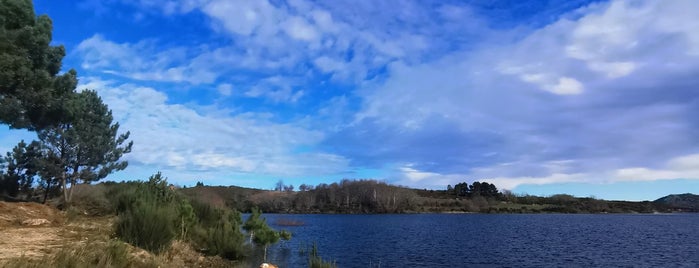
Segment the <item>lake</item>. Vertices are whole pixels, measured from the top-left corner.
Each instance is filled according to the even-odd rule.
[[[591,267],[699,267],[699,214],[667,214],[659,215],[637,214],[602,214],[588,215],[566,214],[412,214],[390,215],[298,215],[264,214],[269,224],[276,229],[287,229],[295,235],[290,241],[273,246],[270,251],[270,261],[282,267],[307,267],[307,259],[299,254],[299,249],[316,241],[322,258],[335,260],[339,267]],[[278,226],[274,223],[280,220],[303,221],[303,226]]]

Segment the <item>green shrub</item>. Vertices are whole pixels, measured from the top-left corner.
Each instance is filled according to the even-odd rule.
[[[144,202],[137,202],[132,207],[124,213],[120,215],[116,225],[116,235],[124,241],[153,252],[157,253],[167,248],[175,236],[175,230],[177,219],[177,213],[171,206],[158,206],[160,204]]]
[[[161,173],[157,173],[149,178],[148,182],[138,181],[131,181],[109,185],[109,190],[107,190],[107,195],[108,195],[113,208],[118,214],[125,212],[132,208],[136,202],[156,203],[165,206],[171,206],[176,204],[178,199],[176,193],[170,189],[165,178],[162,177]]]
[[[170,188],[165,178],[159,173],[150,177],[147,182],[128,182],[109,185],[108,195],[114,209],[119,217],[116,223],[116,235],[124,241],[153,252],[157,253],[167,248],[175,237],[191,242],[197,249],[208,255],[217,255],[229,259],[239,259],[246,255],[246,249],[244,243],[244,237],[240,229],[242,222],[241,215],[237,211],[214,207],[208,204],[186,199]]]
[[[240,259],[244,257],[246,252],[243,244],[244,238],[242,234],[239,230],[239,225],[232,223],[228,220],[222,219],[219,223],[214,226],[202,228],[198,229],[193,238],[194,242],[200,249],[204,253],[208,255],[217,255],[227,259]]]
[[[224,212],[221,208],[216,208],[208,204],[193,200],[188,201],[192,207],[195,214],[199,221],[199,224],[205,226],[212,226],[216,224],[220,218],[224,216]]]
[[[188,201],[182,198],[179,203],[177,210],[178,213],[180,238],[183,241],[190,237],[190,233],[198,221],[197,217],[194,211],[194,209]]]
[[[178,200],[175,192],[169,189],[166,179],[162,177],[161,173],[157,173],[149,178],[148,182],[129,182],[110,185],[109,195],[112,205],[119,216],[116,226],[116,235],[124,241],[156,253],[166,249],[179,231],[183,236],[193,223],[192,215],[184,215],[187,209],[185,204],[186,200]]]
[[[216,208],[210,205],[194,201],[192,201],[191,205],[199,221],[191,237],[191,239],[198,248],[207,255],[218,255],[224,258],[231,259],[242,259],[246,254],[246,250],[244,246],[244,237],[240,229],[240,225],[242,221],[240,213],[226,209]]]
[[[137,190],[143,182],[131,182],[125,182],[113,184],[108,186],[107,197],[109,200],[113,211],[119,214],[123,213],[130,209],[134,201],[140,197],[137,193]]]
[[[100,216],[112,214],[115,212],[113,207],[110,201],[107,197],[107,186],[103,184],[90,185],[84,184],[81,184],[74,186],[74,192],[72,198],[71,207],[79,210],[85,214],[92,216]]]

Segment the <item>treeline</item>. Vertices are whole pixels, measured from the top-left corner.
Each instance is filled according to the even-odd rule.
[[[495,184],[483,181],[465,182],[458,183],[453,186],[449,185],[443,190],[412,189],[388,184],[378,180],[343,180],[336,183],[327,184],[323,183],[316,186],[300,184],[295,192],[295,186],[285,184],[281,181],[277,182],[272,190],[253,189],[234,186],[207,186],[198,182],[196,187],[180,189],[184,194],[207,203],[228,207],[242,211],[249,211],[254,207],[260,207],[264,212],[277,213],[457,213],[634,213],[675,212],[687,212],[698,211],[699,204],[691,203],[693,195],[684,195],[683,202],[668,203],[666,199],[660,199],[653,202],[610,201],[589,197],[576,197],[564,194],[548,196],[537,196],[525,194],[515,194],[508,190],[500,191]]]
[[[471,197],[478,196],[495,198],[500,197],[500,193],[495,185],[487,182],[483,182],[475,181],[473,184],[469,185],[465,182],[459,183],[453,187],[450,185],[447,186],[447,193],[459,197]]]
[[[685,211],[689,210],[675,208],[661,202],[608,201],[589,197],[581,198],[563,194],[545,197],[522,194],[515,194],[507,190],[501,191],[492,183],[476,181],[470,184],[464,182],[449,186],[444,190],[413,189],[391,185],[377,180],[343,180],[337,183],[313,185],[301,184],[295,192],[295,187],[278,182],[272,191],[229,186],[205,186],[199,183],[197,187],[187,188],[180,190],[186,195],[198,200],[219,206],[225,206],[242,211],[247,211],[256,206],[266,212],[275,213],[419,213],[432,212],[437,213],[450,212],[501,213],[643,213]]]
[[[504,194],[499,191],[496,185],[486,182],[474,181],[471,185],[466,182],[457,183],[453,186],[447,185],[446,190],[422,190],[416,189],[415,191],[420,198],[420,202],[419,211],[428,212],[473,212],[488,213],[495,212],[493,209],[504,202]]]
[[[498,191],[496,185],[485,182],[460,183],[453,187],[449,186],[447,191],[421,190],[387,184],[386,182],[368,179],[360,180],[352,180],[346,179],[339,182],[329,184],[323,183],[314,186],[306,184],[299,185],[298,190],[294,191],[294,186],[285,184],[281,181],[277,182],[272,191],[245,188],[233,186],[205,186],[201,182],[194,187],[181,189],[183,193],[198,200],[243,211],[247,211],[256,206],[266,212],[275,213],[409,213],[432,212],[488,212],[490,208],[503,201],[503,194]]]
[[[343,180],[339,183],[323,184],[312,186],[304,184],[299,187],[299,191],[292,191],[293,186],[286,185],[279,187],[274,191],[256,190],[232,186],[228,187],[219,187],[201,186],[183,189],[182,192],[199,200],[204,200],[248,212],[253,207],[258,207],[266,212],[281,213],[396,213],[415,212],[419,205],[419,197],[413,189],[395,186],[375,180]]]
[[[525,194],[515,194],[509,191],[498,192],[497,194],[477,194],[473,192],[459,193],[456,189],[460,184],[453,188],[445,190],[417,190],[418,194],[423,198],[424,208],[433,211],[456,211],[490,213],[644,213],[688,211],[659,202],[610,201],[589,197],[576,197],[565,194],[559,194],[545,197]],[[496,188],[491,183],[487,188]],[[470,190],[478,187],[469,187]]]

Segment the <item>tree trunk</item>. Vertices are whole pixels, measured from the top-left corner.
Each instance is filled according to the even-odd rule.
[[[184,242],[185,234],[184,217],[185,216],[182,216],[181,219],[181,238]]]
[[[51,189],[51,184],[52,184],[50,179],[48,180],[47,181],[47,186],[46,186],[44,195],[42,203],[45,204],[46,204],[46,202],[49,192]]]
[[[62,173],[61,178],[61,185],[63,189],[63,192],[64,200],[67,204],[70,201],[68,195],[67,185],[67,181],[66,174],[64,173]]]
[[[79,165],[77,164],[75,164],[73,168],[73,171],[70,182],[70,187],[68,191],[68,197],[67,201],[69,204],[72,200],[72,196],[74,189],[74,187],[76,183],[78,180],[79,172],[78,174],[79,169]]]
[[[74,190],[74,186],[76,182],[76,180],[75,179],[71,179],[70,183],[70,187],[68,189],[68,193],[67,202],[68,204],[72,202],[72,195]]]
[[[264,248],[264,253],[263,258],[264,262],[268,261],[266,260],[267,252],[267,245],[265,245]]]

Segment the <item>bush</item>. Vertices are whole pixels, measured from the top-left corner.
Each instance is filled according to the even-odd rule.
[[[184,233],[185,226],[180,225],[192,223],[192,219],[187,219],[187,223],[179,215],[184,211],[174,192],[169,189],[166,179],[158,172],[149,178],[148,182],[129,182],[111,185],[109,195],[112,199],[112,205],[119,216],[116,226],[116,235],[124,241],[153,252],[157,253],[167,248],[176,235],[178,229]]]
[[[102,216],[112,214],[114,213],[114,209],[110,201],[107,197],[106,192],[107,192],[106,185],[102,184],[91,185],[83,184],[74,186],[71,208],[77,209],[85,214],[92,216]]]
[[[240,225],[242,221],[240,213],[233,211],[214,207],[210,205],[193,201],[191,204],[194,211],[200,222],[191,236],[192,240],[197,247],[207,255],[217,255],[229,259],[239,259],[245,256],[246,251],[244,247],[244,237],[240,230]]]
[[[227,209],[217,208],[210,205],[192,200],[188,200],[171,189],[163,176],[159,173],[150,177],[147,182],[129,182],[109,185],[108,195],[112,202],[112,206],[119,216],[116,225],[116,235],[124,241],[153,252],[158,253],[167,248],[175,237],[179,237],[184,241],[190,242],[198,249],[208,255],[217,255],[229,259],[241,259],[245,254],[244,237],[240,229],[242,222],[240,213]]]
[[[208,255],[217,255],[227,259],[240,259],[244,257],[246,252],[243,245],[244,238],[237,225],[227,220],[221,220],[217,225],[210,227],[201,227],[196,229],[192,239],[202,252]]]
[[[175,230],[177,219],[177,213],[172,207],[164,206],[160,206],[155,203],[137,202],[131,209],[120,215],[116,225],[116,235],[124,241],[140,247],[150,251],[158,253],[167,247],[175,237]]]
[[[190,233],[198,221],[197,217],[194,211],[194,209],[188,201],[184,199],[179,201],[179,205],[177,208],[178,213],[180,238],[183,241],[190,237]]]

